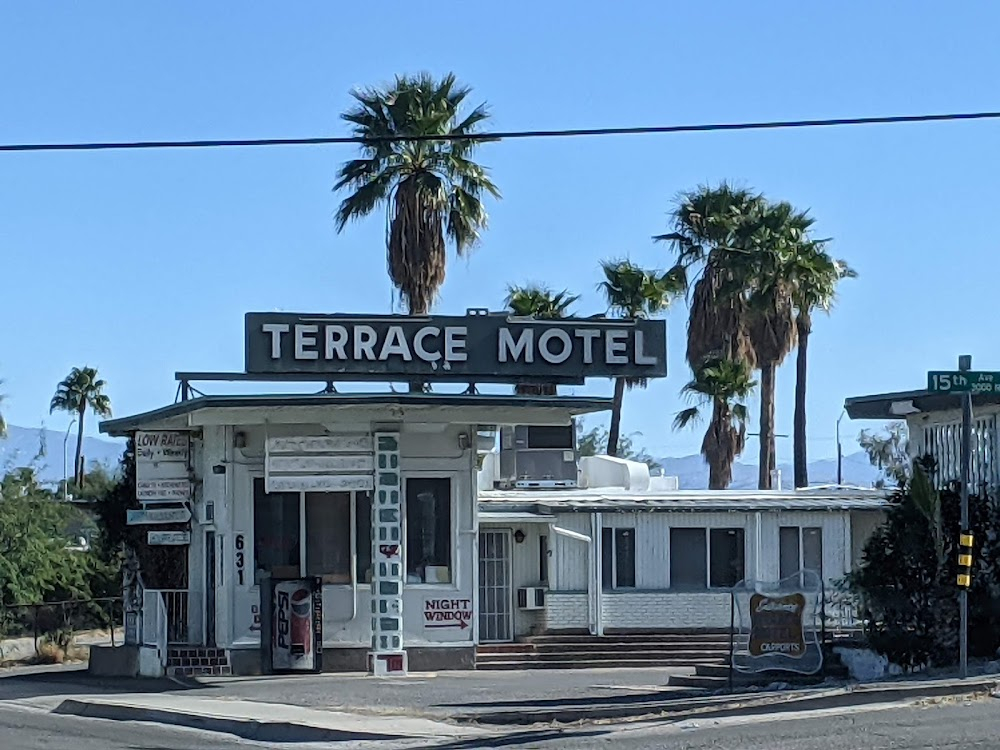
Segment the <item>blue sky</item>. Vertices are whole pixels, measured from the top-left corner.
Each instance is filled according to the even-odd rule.
[[[425,4],[265,3],[169,3],[3,4],[0,8],[0,142],[305,136],[346,132],[338,119],[351,87],[383,82],[399,71],[455,72],[491,105],[496,129],[619,126],[996,109],[998,7],[993,3],[714,3],[627,2],[439,2],[432,15]],[[500,307],[507,282],[540,281],[581,293],[580,313],[598,312],[597,265],[602,258],[626,255],[644,264],[667,266],[672,258],[649,237],[664,230],[674,195],[704,182],[735,180],[812,210],[819,230],[861,274],[844,286],[834,315],[817,321],[810,361],[809,433],[811,457],[834,455],[834,425],[846,396],[923,386],[926,370],[950,368],[964,351],[983,369],[1000,369],[995,312],[998,123],[984,122],[781,131],[521,141],[486,145],[479,154],[505,195],[490,207],[491,228],[470,260],[452,262],[437,312],[460,313],[470,306]],[[8,422],[62,428],[68,419],[46,414],[54,385],[73,365],[94,364],[108,380],[117,415],[145,410],[172,401],[176,369],[237,370],[242,367],[242,314],[248,310],[379,312],[390,310],[381,215],[335,234],[334,171],[354,150],[349,146],[140,152],[0,154],[0,367]],[[680,303],[669,317],[670,376],[627,398],[623,422],[656,456],[696,453],[702,434],[669,429],[687,373],[682,357],[686,312]],[[790,365],[778,373],[778,429],[790,435],[794,373]],[[586,392],[610,394],[610,384],[596,381]],[[778,439],[779,457],[790,457],[790,440]],[[865,424],[846,424],[849,439]]]

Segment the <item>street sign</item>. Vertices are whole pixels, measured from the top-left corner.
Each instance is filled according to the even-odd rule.
[[[147,541],[150,546],[178,546],[190,544],[191,535],[189,531],[149,531],[147,535]]]
[[[1000,394],[1000,372],[970,371],[930,371],[928,375],[928,390],[938,393]]]
[[[127,510],[127,525],[163,524],[176,523],[184,523],[190,520],[191,514],[187,508],[150,508],[139,510]]]
[[[185,477],[180,479],[156,479],[152,480],[136,479],[136,497],[139,502],[174,502],[191,500],[191,481]]]

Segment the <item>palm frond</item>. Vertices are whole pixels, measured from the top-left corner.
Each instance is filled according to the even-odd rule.
[[[698,407],[689,407],[678,412],[673,421],[673,430],[681,430],[692,424],[698,424],[701,420],[701,416]]]

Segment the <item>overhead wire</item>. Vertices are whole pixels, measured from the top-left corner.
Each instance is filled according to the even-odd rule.
[[[988,120],[1000,119],[1000,111],[812,119],[651,126],[521,130],[458,134],[401,135],[368,137],[360,136],[343,136],[287,138],[226,139],[128,141],[0,144],[0,152],[90,151],[112,150],[145,150],[152,149],[304,146],[434,141],[441,142],[466,141],[488,142],[519,139],[666,134],[730,131],[743,131],[848,126]]]

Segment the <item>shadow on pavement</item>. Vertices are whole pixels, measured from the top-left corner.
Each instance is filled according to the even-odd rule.
[[[497,737],[479,737],[453,741],[442,744],[438,743],[413,747],[412,750],[473,750],[479,748],[495,748],[524,745],[532,746],[536,743],[566,739],[567,731],[563,729],[546,729],[516,732]],[[573,731],[572,736],[576,738],[592,738],[609,734],[609,730],[595,730]]]
[[[633,692],[603,696],[592,695],[567,698],[549,698],[514,700],[505,701],[497,700],[470,702],[438,703],[435,707],[463,709],[483,709],[552,708],[586,706],[595,704],[610,705],[625,705],[670,699],[682,700],[697,697],[703,697],[705,693],[698,693],[668,689],[648,692]]]
[[[164,678],[158,679],[132,678],[105,678],[91,677],[85,669],[70,669],[36,671],[19,671],[0,674],[0,701],[24,699],[58,695],[62,696],[77,695],[104,695],[178,692],[201,688],[196,682],[180,682]]]

